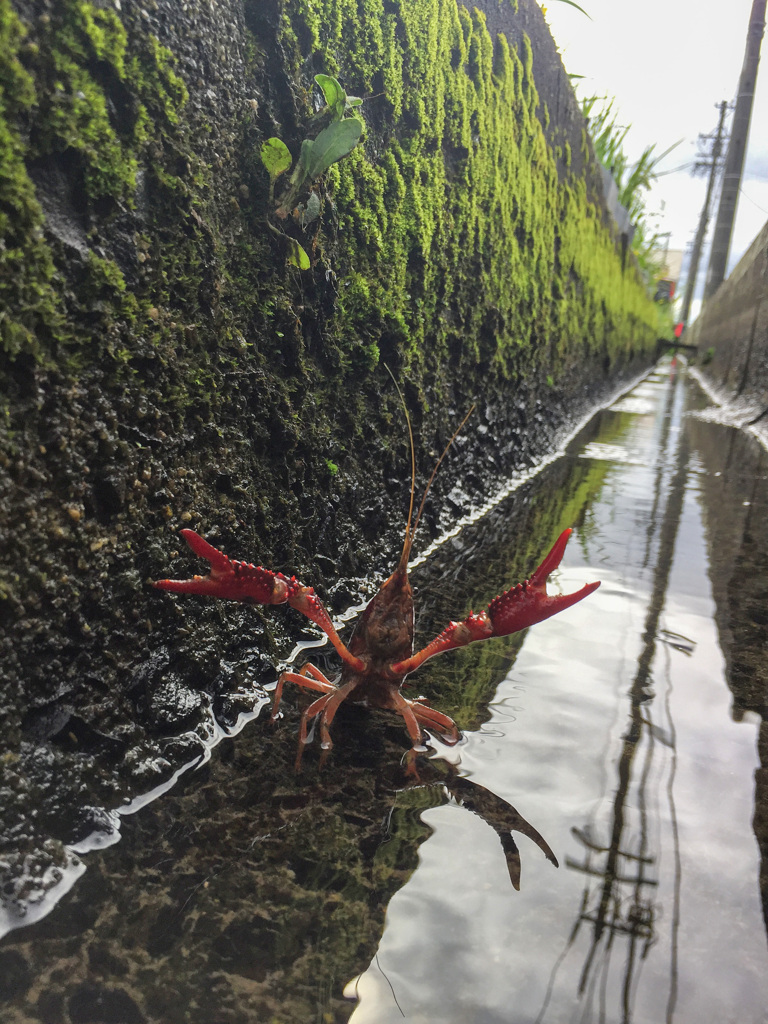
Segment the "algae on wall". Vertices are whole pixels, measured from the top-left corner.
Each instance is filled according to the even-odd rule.
[[[546,145],[533,75],[529,39],[518,55],[502,36],[492,41],[480,11],[470,12],[452,0],[423,0],[394,7],[379,0],[333,0],[327,3],[293,3],[283,11],[283,34],[298,73],[319,70],[338,75],[348,91],[369,97],[361,110],[370,123],[367,144],[329,172],[328,185],[336,211],[336,250],[325,266],[339,279],[331,332],[343,358],[374,367],[381,352],[412,373],[434,373],[444,364],[476,376],[480,366],[485,386],[543,372],[556,378],[576,362],[598,355],[615,363],[655,342],[656,317],[646,289],[634,269],[623,270],[611,233],[587,197],[583,179],[558,177],[556,157]],[[334,249],[325,233],[318,234],[322,254]]]
[[[567,419],[617,379],[651,361],[655,340],[655,310],[633,266],[623,267],[605,218],[585,180],[590,156],[582,125],[570,125],[555,152],[533,74],[533,45],[555,51],[535,3],[521,0],[519,17],[535,44],[492,37],[483,14],[449,0],[219,0],[150,0],[142,6],[69,0],[0,0],[0,377],[2,388],[0,427],[0,606],[7,741],[14,752],[42,743],[50,755],[50,769],[101,807],[182,755],[175,734],[201,721],[204,693],[222,696],[240,681],[267,678],[281,635],[273,620],[247,609],[181,606],[148,589],[148,577],[186,572],[188,560],[172,565],[179,527],[192,525],[233,553],[300,575],[340,606],[353,588],[347,579],[386,570],[408,507],[408,462],[402,413],[382,361],[403,383],[423,471],[473,400],[480,408],[434,489],[437,497],[459,479],[468,499],[487,495],[501,475],[533,460]],[[321,216],[306,230],[289,218],[287,226],[313,258],[304,273],[289,265],[283,241],[268,230],[269,180],[257,154],[264,139],[278,133],[296,153],[316,127],[316,73],[335,74],[349,93],[364,97],[365,142],[318,183]],[[30,770],[23,753],[15,764],[7,812],[23,805]],[[108,780],[91,773],[95,755],[112,760]],[[437,515],[428,511],[422,533],[437,529]]]

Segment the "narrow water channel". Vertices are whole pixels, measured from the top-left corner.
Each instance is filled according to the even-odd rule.
[[[727,590],[751,587],[756,612],[768,589],[766,575],[739,579],[742,547],[753,555],[752,574],[766,555],[766,460],[757,444],[695,414],[706,403],[684,373],[667,365],[595,419],[569,447],[565,460],[593,464],[601,475],[599,490],[590,498],[562,580],[566,591],[591,578],[602,578],[602,589],[572,612],[530,632],[511,670],[494,695],[491,720],[466,738],[460,765],[469,777],[513,802],[545,836],[563,863],[557,876],[529,842],[525,844],[523,891],[504,893],[505,869],[492,835],[449,805],[423,815],[435,834],[421,847],[419,868],[389,906],[385,931],[374,962],[354,986],[361,1000],[353,1024],[411,1021],[632,1022],[765,1021],[768,1017],[768,966],[760,884],[760,855],[752,815],[766,822],[764,767],[760,807],[755,807],[760,695],[751,680],[729,674],[729,662],[750,652],[724,651],[718,627],[734,616]],[[754,638],[765,656],[764,602]]]
[[[121,841],[83,856],[86,870],[48,916],[0,942],[0,1019],[53,1024],[222,1024],[351,1021],[355,1024],[516,1024],[768,1022],[768,734],[766,730],[768,587],[768,456],[755,440],[717,422],[684,366],[666,364],[590,422],[559,458],[433,552],[414,571],[421,638],[528,574],[564,526],[576,527],[554,586],[568,592],[595,578],[603,584],[588,600],[520,635],[445,655],[413,679],[412,695],[422,692],[463,727],[465,739],[453,749],[436,740],[415,784],[399,764],[408,742],[400,722],[385,714],[345,708],[334,724],[335,747],[322,773],[312,748],[298,777],[292,771],[300,697],[294,692],[276,729],[259,714],[162,796],[123,819]],[[313,650],[321,667],[333,670],[332,656]]]

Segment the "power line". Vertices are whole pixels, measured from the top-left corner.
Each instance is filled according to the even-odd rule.
[[[739,189],[740,193],[746,197],[757,209],[764,213],[768,215],[768,211],[762,207],[751,198],[744,190],[740,185]]]
[[[680,172],[680,171],[687,170],[695,165],[693,161],[690,161],[669,170],[654,173],[654,178],[658,178],[667,175]]]

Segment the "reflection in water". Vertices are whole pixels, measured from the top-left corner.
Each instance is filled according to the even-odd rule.
[[[515,904],[493,907],[484,898],[482,881],[474,878],[458,909],[442,887],[458,891],[453,860],[467,855],[444,808],[425,815],[435,833],[422,848],[420,869],[390,903],[385,932],[372,968],[360,979],[354,1024],[388,1024],[397,1020],[456,1022],[631,1022],[638,1024],[734,1019],[764,1022],[768,995],[764,933],[760,927],[756,856],[751,831],[755,734],[731,721],[707,577],[700,500],[701,457],[687,415],[701,401],[682,376],[658,374],[601,417],[597,434],[575,441],[570,456],[608,468],[579,530],[585,561],[576,578],[594,573],[605,580],[587,619],[561,624],[557,636],[532,629],[492,704],[493,718],[462,749],[462,768],[495,792],[536,794],[537,819],[557,853],[564,849],[567,871],[549,884],[537,872]],[[734,501],[720,490],[718,514],[728,522]],[[427,959],[430,979],[415,985],[416,964]],[[425,951],[440,947],[447,962],[441,969]],[[460,926],[464,939],[458,948],[448,939]],[[487,872],[491,862],[473,837]],[[535,770],[545,764],[554,785]],[[514,702],[515,718],[501,713]]]
[[[759,747],[761,766],[756,772],[754,827],[761,854],[760,880],[765,923],[768,930],[768,660],[765,641],[768,624],[768,530],[766,526],[768,503],[768,452],[764,434],[762,446],[738,430],[724,428],[705,413],[691,419],[689,429],[702,463],[699,484],[707,530],[707,550],[719,638],[726,664],[726,681],[733,695],[732,716],[737,722],[752,714],[761,719]]]
[[[521,866],[519,850],[512,835],[512,831],[518,831],[536,844],[554,866],[558,867],[557,859],[544,839],[530,823],[507,801],[469,779],[453,774],[452,778],[445,784],[448,791],[460,805],[476,814],[492,827],[499,837],[505,855],[511,883],[518,892],[520,888]]]
[[[338,722],[345,741],[319,777],[315,764],[298,777],[282,774],[280,764],[291,764],[295,735],[277,731],[265,755],[243,735],[223,742],[207,764],[183,777],[173,792],[123,822],[123,840],[90,859],[86,875],[50,917],[11,934],[0,948],[0,998],[23,1008],[19,1020],[122,1024],[127,1021],[204,1022],[346,1020],[353,1006],[342,999],[343,982],[373,956],[386,904],[415,868],[417,848],[430,833],[419,817],[430,809],[450,806],[463,819],[475,820],[494,845],[494,860],[506,876],[505,889],[520,885],[520,857],[513,831],[536,844],[545,858],[556,864],[551,848],[537,830],[507,801],[459,774],[456,767],[441,758],[419,758],[417,784],[405,772],[398,724],[348,708]]]
[[[648,855],[648,816],[646,790],[658,729],[653,731],[651,666],[655,657],[660,618],[665,604],[676,540],[682,512],[689,457],[688,446],[684,438],[679,442],[671,481],[665,480],[670,471],[670,428],[672,417],[669,407],[681,384],[668,388],[655,472],[653,501],[647,523],[644,568],[652,550],[656,550],[653,581],[637,669],[630,691],[630,718],[617,765],[617,785],[607,846],[602,848],[584,840],[588,833],[571,830],[586,848],[586,861],[582,864],[568,857],[567,867],[602,878],[596,906],[591,906],[589,887],[584,892],[579,920],[593,924],[593,936],[578,987],[579,995],[585,994],[595,962],[603,949],[605,979],[614,938],[624,936],[628,938],[621,993],[621,1020],[627,1024],[632,1018],[632,995],[636,988],[637,951],[643,960],[655,939],[654,926],[656,908],[652,890],[659,881],[646,873],[658,858]],[[645,760],[640,772],[637,799],[640,810],[640,835],[637,850],[621,849],[625,842],[626,806],[630,791],[634,761],[645,737]],[[672,1019],[677,989],[677,935],[672,935],[672,959],[666,1020]],[[674,725],[668,715],[670,734],[668,744],[674,754]],[[672,830],[676,836],[677,826],[673,800],[670,804]],[[606,854],[600,867],[592,863],[594,852]],[[599,1019],[604,1019],[605,986],[601,990],[603,1009]],[[674,761],[671,770],[670,793],[674,772]],[[665,502],[659,523],[661,500]]]
[[[464,743],[419,762],[419,785],[403,774],[401,726],[382,713],[343,708],[334,724],[340,739],[321,774],[310,750],[301,776],[291,773],[301,698],[291,701],[278,731],[257,717],[158,800],[121,820],[121,842],[86,854],[87,871],[48,919],[8,935],[0,945],[0,1016],[12,1022],[212,1024],[354,1020],[354,1024],[494,1024],[762,1022],[768,1002],[765,934],[761,917],[757,837],[768,879],[768,747],[766,727],[768,563],[766,463],[734,431],[691,415],[702,402],[683,375],[657,372],[594,421],[561,457],[485,517],[446,542],[416,569],[420,635],[428,635],[524,576],[564,526],[577,527],[558,580],[566,593],[597,577],[604,585],[590,600],[519,636],[436,659],[415,684],[465,730]],[[756,754],[757,722],[762,719],[762,768]]]
[[[403,770],[402,763],[396,770],[382,773],[382,777],[387,779],[386,790],[393,794],[393,802],[387,814],[382,845],[393,840],[392,817],[396,804],[401,811],[405,806],[416,807],[420,810],[443,805],[449,800],[475,815],[495,832],[500,842],[512,886],[516,891],[520,891],[521,875],[521,856],[512,832],[518,832],[535,844],[554,867],[559,867],[558,861],[547,842],[532,824],[509,802],[471,779],[461,775],[456,765],[439,756],[421,757],[416,760],[416,780],[412,770]]]

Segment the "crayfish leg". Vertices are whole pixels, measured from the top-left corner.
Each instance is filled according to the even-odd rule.
[[[458,743],[461,737],[460,731],[452,719],[422,702],[416,701],[411,703],[411,707],[417,720],[427,727],[439,733],[444,740],[450,745]]]
[[[403,716],[410,739],[413,747],[407,752],[405,759],[406,775],[418,782],[420,778],[416,766],[416,759],[419,748],[423,749],[421,728],[417,720],[415,712],[415,704],[403,697],[398,691],[394,696],[394,708]]]
[[[272,711],[270,721],[275,722],[282,696],[283,687],[285,682],[292,682],[306,689],[311,689],[329,694],[336,690],[336,686],[326,678],[322,672],[310,663],[306,663],[299,672],[286,671],[280,674],[274,695]]]
[[[409,701],[398,692],[394,696],[394,710],[396,710],[403,716],[409,736],[415,748],[422,745],[422,733],[415,712],[415,706],[413,702]]]
[[[406,775],[418,782],[419,774],[416,765],[417,753],[423,748],[421,727],[420,723],[438,733],[450,745],[457,743],[461,737],[460,731],[451,718],[439,712],[420,701],[410,701],[398,694],[396,700],[396,709],[403,715],[413,746],[407,753],[405,760]]]
[[[301,767],[301,762],[304,748],[308,741],[308,723],[324,710],[325,706],[331,698],[333,694],[328,692],[308,706],[301,715],[297,753],[295,764],[295,771],[298,773]]]
[[[329,729],[340,705],[346,698],[358,685],[355,679],[340,687],[332,686],[332,690],[326,692],[304,710],[301,717],[296,764],[296,770],[299,771],[304,747],[307,742],[308,723],[320,714],[321,746],[322,750],[320,766],[324,764],[327,754],[333,746]],[[307,684],[305,679],[301,685]]]

